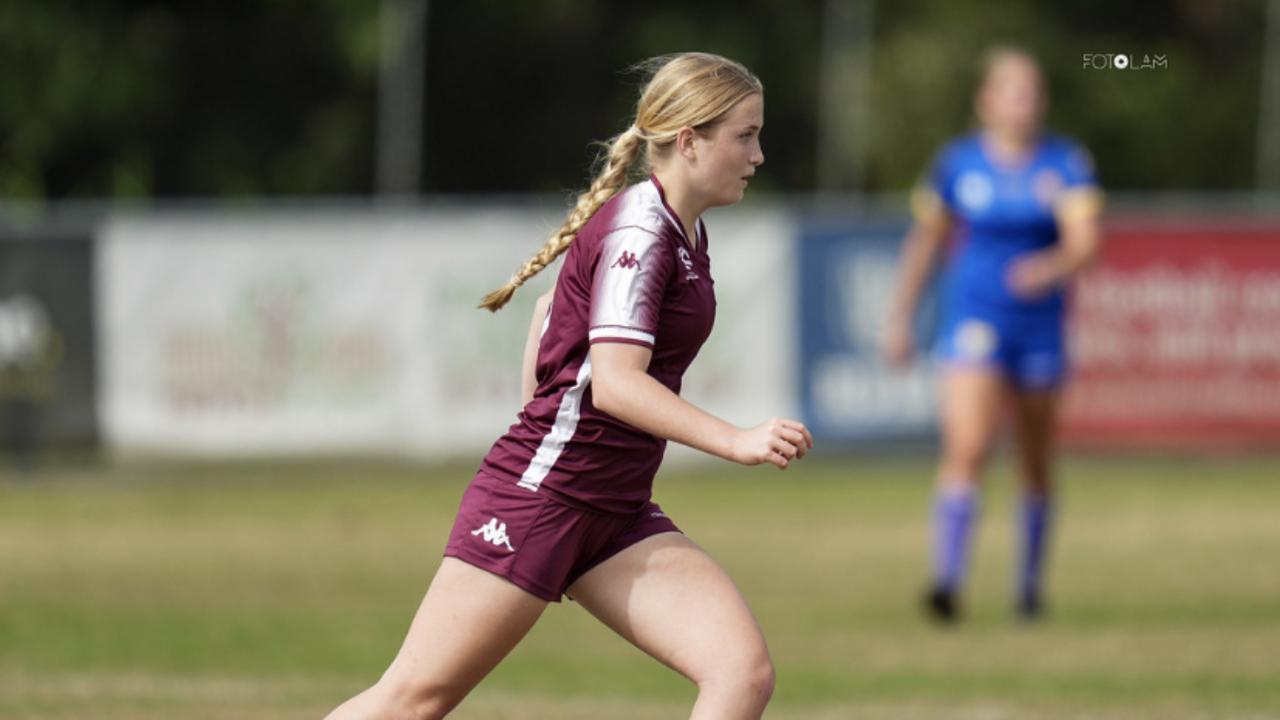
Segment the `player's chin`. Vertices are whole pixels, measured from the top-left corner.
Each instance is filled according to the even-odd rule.
[[[721,201],[717,204],[724,205],[730,205],[738,203],[744,198],[748,183],[744,180],[738,180],[731,186],[725,188],[719,199]]]

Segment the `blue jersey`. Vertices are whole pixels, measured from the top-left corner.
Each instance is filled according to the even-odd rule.
[[[1065,302],[1061,290],[1030,300],[1015,296],[1009,289],[1008,274],[1012,260],[1055,244],[1059,235],[1054,213],[1055,205],[1068,190],[1096,187],[1093,164],[1087,151],[1068,139],[1045,134],[1023,160],[1014,165],[997,161],[978,133],[957,139],[943,148],[934,161],[925,185],[936,194],[958,224],[956,238],[958,245],[947,272],[945,296],[948,306],[973,307],[991,313],[1025,315],[1060,314]]]
[[[940,152],[928,176],[924,191],[934,193],[957,223],[957,246],[947,270],[944,294],[944,322],[938,345],[941,358],[945,363],[997,367],[1014,385],[1025,388],[1049,388],[1061,383],[1067,372],[1064,330],[1064,296],[1060,288],[1036,298],[1020,298],[1009,289],[1010,266],[1020,258],[1056,244],[1060,236],[1054,211],[1069,191],[1097,189],[1089,153],[1069,140],[1046,134],[1017,165],[996,161],[979,135],[969,135],[950,143]]]

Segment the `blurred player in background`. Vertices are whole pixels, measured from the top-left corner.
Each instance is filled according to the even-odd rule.
[[[770,463],[782,468],[806,453],[813,441],[802,423],[776,419],[750,429],[738,428],[680,399],[681,377],[712,329],[715,307],[703,211],[737,202],[762,161],[763,89],[757,78],[738,63],[713,55],[690,53],[654,61],[632,125],[610,142],[603,168],[560,228],[505,286],[486,297],[482,306],[497,311],[521,284],[568,251],[552,297],[538,301],[524,361],[525,406],[516,423],[495,443],[465,493],[441,564],[395,660],[377,684],[336,709],[330,718],[435,718],[444,716],[524,637],[548,604],[566,594],[633,644],[698,684],[693,718],[759,718],[772,692],[774,670],[761,632],[744,599],[721,567],[683,534],[649,497],[667,439],[746,465]],[[646,181],[625,185],[636,166],[652,172]]]
[[[1053,509],[1053,461],[1057,407],[1067,368],[1064,339],[1067,285],[1099,251],[1102,198],[1088,153],[1075,143],[1043,131],[1048,92],[1038,61],[1021,49],[997,46],[984,55],[975,106],[979,129],[944,146],[912,200],[915,221],[904,242],[898,279],[881,347],[888,362],[903,366],[913,355],[912,320],[924,286],[949,239],[955,243],[946,267],[939,355],[944,367],[941,389],[942,454],[937,477],[933,581],[926,598],[926,609],[940,621],[955,621],[979,504],[980,479],[1007,412],[1011,416],[1017,448],[1017,474],[1021,484],[1020,515],[1021,554],[1014,606],[1021,617],[1032,620],[1042,613],[1042,572]]]

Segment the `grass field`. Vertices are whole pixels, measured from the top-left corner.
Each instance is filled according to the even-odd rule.
[[[786,473],[721,465],[691,466],[660,475],[656,497],[689,534],[728,567],[762,621],[780,676],[769,718],[1280,718],[1280,462],[1273,457],[1221,460],[1076,458],[1064,464],[1064,508],[1052,571],[1050,620],[1035,627],[1018,626],[1009,615],[1012,513],[1006,472],[995,472],[987,496],[966,625],[944,631],[923,622],[915,603],[925,571],[928,461],[814,458]],[[291,464],[55,466],[28,479],[0,479],[0,718],[186,719],[313,718],[377,677],[394,652],[433,571],[469,468],[319,461]],[[693,687],[612,635],[570,602],[552,607],[525,642],[454,714],[460,719],[678,718],[688,713]]]

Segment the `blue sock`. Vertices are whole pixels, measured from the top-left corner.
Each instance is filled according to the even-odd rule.
[[[954,486],[939,491],[935,501],[934,522],[935,543],[934,552],[934,565],[935,581],[939,587],[954,593],[964,581],[973,523],[978,511],[978,492],[967,485],[958,489]]]
[[[1023,498],[1021,510],[1022,542],[1022,554],[1018,587],[1019,599],[1024,602],[1037,595],[1040,587],[1041,573],[1047,542],[1048,531],[1052,518],[1053,503],[1048,495],[1039,493],[1027,493]]]

